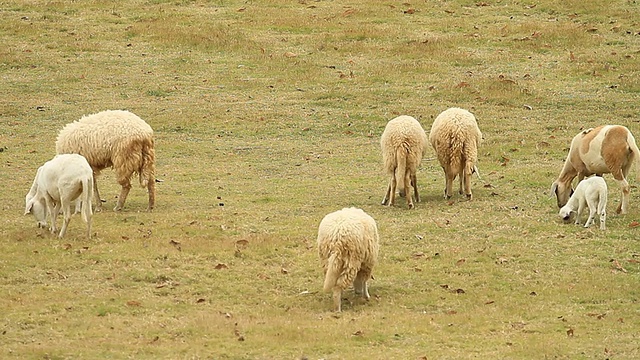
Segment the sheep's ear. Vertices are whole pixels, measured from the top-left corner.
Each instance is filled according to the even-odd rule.
[[[557,181],[552,184],[552,185],[550,193],[550,197],[553,197],[557,195],[557,190],[558,186]]]

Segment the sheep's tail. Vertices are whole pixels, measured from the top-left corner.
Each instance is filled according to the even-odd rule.
[[[636,177],[637,181],[640,181],[640,151],[638,148],[634,138],[630,131],[628,131],[628,136],[627,141],[630,148],[633,153],[633,156],[635,161],[636,173]]]
[[[339,254],[332,253],[328,260],[325,277],[323,288],[324,292],[329,292],[336,286],[338,278],[340,275],[340,271]]]
[[[401,197],[405,197],[405,182],[407,161],[408,151],[405,147],[407,145],[403,144],[396,148],[396,162],[397,166],[395,172],[396,186],[399,193]]]
[[[153,139],[144,142],[142,148],[142,160],[140,165],[139,176],[140,185],[143,187],[147,187],[149,184],[149,182],[155,182],[155,154],[154,143]]]
[[[83,221],[88,224],[89,224],[93,213],[92,212],[93,184],[93,177],[84,177],[82,181],[83,192],[82,193],[81,213]]]

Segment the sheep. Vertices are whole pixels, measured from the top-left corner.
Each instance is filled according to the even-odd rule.
[[[377,261],[379,246],[379,239],[377,227],[375,220],[361,209],[351,207],[343,209],[326,215],[320,223],[318,231],[318,252],[325,275],[323,288],[325,292],[333,291],[334,311],[341,312],[341,295],[343,290],[353,283],[355,294],[363,296],[367,301],[370,297],[367,285],[367,281],[371,278],[372,270]]]
[[[404,197],[406,192],[407,205],[409,209],[415,208],[410,191],[410,186],[413,186],[415,201],[420,202],[416,176],[417,169],[420,164],[426,149],[427,139],[426,134],[422,126],[414,117],[403,115],[390,120],[387,124],[380,140],[381,145],[384,169],[390,178],[389,183],[381,205],[393,206],[395,201],[396,187],[400,196]]]
[[[468,200],[472,200],[471,177],[473,173],[479,174],[477,166],[478,157],[477,155],[483,136],[477,124],[475,116],[468,111],[460,108],[449,108],[438,115],[432,125],[429,136],[429,140],[444,171],[446,181],[444,193],[445,200],[451,198],[453,182],[458,175],[460,181],[459,194],[465,194]]]
[[[622,193],[621,200],[617,208],[616,213],[625,215],[628,211],[630,192],[630,188],[627,177],[633,162],[635,161],[639,179],[640,177],[640,152],[632,134],[626,127],[619,125],[603,125],[595,128],[590,128],[579,133],[572,139],[570,149],[563,168],[558,177],[553,183],[551,189],[551,194],[556,196],[558,208],[562,208],[568,201],[573,191],[572,186],[573,179],[577,176],[579,182],[584,178],[594,174],[601,175],[605,173],[611,173],[621,188]]]
[[[102,204],[97,185],[97,177],[104,168],[111,167],[115,170],[117,179],[122,188],[114,211],[120,211],[123,207],[131,187],[131,177],[134,173],[138,173],[141,186],[148,189],[148,212],[153,209],[155,202],[155,154],[153,132],[152,128],[143,120],[131,112],[119,110],[109,110],[87,116],[68,124],[59,132],[56,144],[56,150],[57,154],[76,153],[83,155],[92,167],[94,174],[94,185],[96,201],[96,211],[101,211]]]
[[[589,216],[583,227],[588,228],[594,222],[594,218],[596,213],[600,215],[600,230],[605,230],[607,194],[607,186],[605,180],[599,176],[593,176],[578,183],[577,187],[566,204],[559,210],[559,215],[563,220],[568,221],[572,212],[576,212],[575,224],[580,225],[580,217],[586,204],[589,209]]]
[[[49,219],[51,223],[50,229],[51,233],[57,233],[56,220],[61,208],[63,212],[64,220],[58,237],[63,238],[72,215],[71,208],[71,202],[77,199],[81,199],[81,211],[83,220],[87,223],[87,238],[91,239],[91,228],[92,216],[91,199],[93,195],[93,172],[88,162],[83,156],[76,154],[64,154],[55,156],[52,160],[48,161],[38,169],[33,183],[25,198],[25,215],[32,213],[36,219],[38,227],[45,228]]]

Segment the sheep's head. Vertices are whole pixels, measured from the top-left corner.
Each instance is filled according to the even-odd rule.
[[[571,183],[571,182],[566,183],[555,181],[552,185],[551,192],[551,196],[556,196],[558,208],[561,208],[566,205],[570,198],[573,193],[573,189]]]
[[[25,211],[24,215],[31,213],[33,214],[36,220],[37,226],[40,228],[45,228],[47,227],[45,206],[42,202],[35,199],[36,198],[31,198],[30,199],[28,195],[26,201]]]

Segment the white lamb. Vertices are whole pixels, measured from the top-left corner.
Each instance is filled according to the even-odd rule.
[[[400,196],[406,196],[408,208],[411,209],[415,206],[410,192],[411,185],[413,188],[415,201],[420,203],[420,198],[417,185],[416,173],[426,149],[427,143],[427,138],[424,129],[416,119],[410,116],[402,115],[389,121],[385,128],[380,140],[382,151],[383,163],[384,169],[390,177],[389,183],[381,205],[386,205],[393,206],[395,201],[396,187]]]
[[[571,196],[566,205],[561,208],[558,215],[565,221],[569,220],[572,212],[576,212],[575,224],[580,224],[580,216],[587,205],[589,209],[589,216],[584,226],[586,228],[590,226],[594,221],[596,213],[600,215],[600,230],[605,230],[607,194],[607,186],[605,180],[599,176],[593,176],[579,182],[574,192]]]
[[[353,283],[355,293],[363,296],[367,301],[370,297],[368,290],[367,281],[371,278],[372,270],[377,261],[379,246],[379,239],[377,227],[375,220],[361,209],[353,208],[346,208],[326,215],[319,225],[317,242],[319,255],[325,274],[324,284],[323,288],[325,292],[333,291],[334,311],[341,312],[341,292]]]
[[[50,230],[53,233],[57,232],[56,220],[61,208],[63,212],[64,221],[59,234],[60,239],[64,236],[72,215],[71,204],[75,199],[81,199],[81,212],[83,220],[87,223],[87,237],[91,239],[91,222],[92,216],[91,199],[93,195],[93,172],[88,162],[83,156],[76,154],[56,155],[52,160],[48,161],[38,169],[33,184],[25,199],[25,214],[33,213],[39,227],[46,228],[48,219],[51,223]]]
[[[445,199],[449,199],[452,195],[452,183],[458,175],[460,179],[459,194],[465,194],[468,199],[472,200],[471,183],[471,175],[478,172],[477,166],[478,156],[478,148],[482,140],[482,134],[472,113],[466,110],[458,108],[449,108],[437,116],[433,123],[429,136],[430,142],[444,171],[446,180],[444,195]]]
[[[147,187],[149,200],[148,205],[149,212],[153,209],[155,202],[155,156],[153,130],[146,122],[134,114],[127,111],[106,111],[83,117],[79,120],[68,124],[60,131],[56,143],[56,150],[57,154],[74,153],[83,155],[92,167],[94,175],[94,186],[97,203],[96,211],[100,210],[102,206],[96,179],[102,169],[111,167],[115,170],[118,182],[122,187],[121,192],[114,210],[119,211],[123,207],[131,187],[131,178],[134,173],[138,173],[141,186]]]

